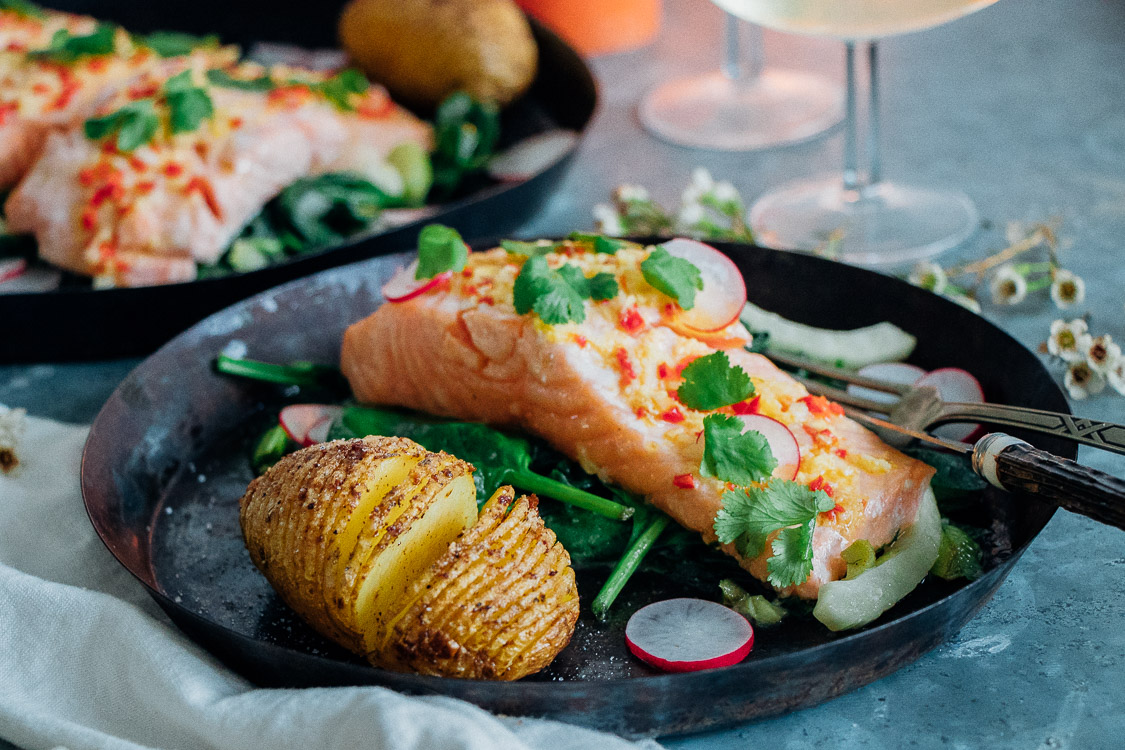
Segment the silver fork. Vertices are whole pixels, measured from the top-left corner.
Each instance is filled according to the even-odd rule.
[[[841,403],[887,416],[889,422],[919,432],[946,423],[982,423],[1042,433],[1125,455],[1125,426],[1049,411],[987,403],[945,402],[935,387],[903,385],[865,377],[849,371],[771,350],[765,354],[775,362],[845,382],[898,396],[897,401],[883,402],[852,394],[808,378],[796,377],[809,391]]]

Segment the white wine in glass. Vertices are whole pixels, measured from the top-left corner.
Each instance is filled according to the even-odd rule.
[[[713,0],[718,6],[748,21],[782,31],[839,38],[846,42],[846,86],[844,167],[842,175],[795,182],[764,195],[751,208],[750,220],[760,243],[780,248],[814,250],[830,242],[838,259],[862,265],[883,266],[929,258],[964,242],[975,230],[980,219],[970,199],[961,192],[917,187],[883,180],[878,146],[880,125],[877,77],[878,59],[876,38],[919,30],[947,22],[990,5],[997,0]],[[856,45],[867,42],[869,75],[867,128],[868,158],[866,169],[860,170],[857,104]]]

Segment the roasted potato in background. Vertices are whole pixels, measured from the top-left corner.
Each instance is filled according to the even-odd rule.
[[[502,107],[524,92],[535,77],[539,54],[526,19],[512,0],[353,0],[343,10],[339,24],[340,45],[367,75],[385,85],[395,98],[423,110],[431,110],[449,94],[463,90],[482,100],[493,100]]]
[[[476,524],[456,539],[445,555],[411,585],[381,647],[367,656],[374,664],[395,670],[483,679],[514,680],[544,668],[569,641],[579,616],[579,601],[570,556],[536,513],[537,498],[524,496],[515,501],[511,487],[503,487],[487,502]]]
[[[240,503],[240,523],[251,558],[287,604],[319,632],[379,666],[449,676],[514,679],[544,667],[569,642],[578,614],[578,600],[569,556],[536,514],[534,498],[514,501],[511,488],[503,488],[486,505],[478,521],[471,465],[445,453],[432,453],[404,438],[369,437],[318,444],[286,456],[250,484]]]

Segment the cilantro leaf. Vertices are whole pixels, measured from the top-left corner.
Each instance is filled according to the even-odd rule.
[[[44,19],[48,17],[47,13],[39,6],[26,0],[0,0],[0,9],[10,11],[26,18]]]
[[[524,314],[534,310],[545,323],[552,325],[584,321],[586,316],[583,301],[587,299],[610,299],[620,291],[614,275],[602,272],[587,278],[581,269],[566,263],[557,270],[550,268],[544,255],[536,255],[526,261],[513,287],[513,300],[517,313]]]
[[[696,291],[703,288],[702,276],[698,268],[688,261],[672,255],[662,246],[657,246],[641,264],[641,271],[646,281],[658,290],[677,301],[682,309],[689,310],[693,308]]]
[[[724,491],[722,498],[723,505],[714,521],[714,530],[721,544],[735,543],[740,553],[751,558],[761,554],[769,534],[780,531],[771,546],[771,555],[767,562],[770,583],[780,588],[801,583],[807,579],[812,567],[812,535],[818,514],[833,509],[835,502],[822,491],[814,491],[796,482],[775,479],[762,487],[749,487],[743,492]]]
[[[117,148],[127,153],[150,141],[159,127],[160,122],[151,99],[141,99],[127,104],[114,112],[99,118],[88,119],[84,124],[84,133],[89,140],[98,140],[116,134]]]
[[[159,56],[165,58],[188,55],[197,48],[213,48],[218,46],[219,42],[218,37],[213,35],[201,37],[186,33],[173,31],[156,31],[146,35],[135,35],[134,39],[137,43],[153,50]]]
[[[570,322],[582,322],[585,318],[585,311],[582,296],[571,286],[564,282],[551,284],[550,288],[535,301],[533,309],[546,324],[553,325],[564,324]]]
[[[418,240],[418,265],[415,275],[415,279],[428,279],[446,271],[461,271],[467,263],[468,247],[455,229],[439,224],[429,224],[421,230]]]
[[[275,88],[276,84],[267,73],[253,79],[245,79],[235,78],[225,71],[220,69],[210,69],[205,73],[209,83],[216,86],[241,90],[262,92],[269,91]]]
[[[773,554],[767,561],[768,581],[777,588],[799,585],[807,580],[813,569],[813,557],[812,536],[816,519],[811,519],[804,524],[782,529],[772,543],[771,550]]]
[[[80,57],[113,54],[116,50],[116,38],[117,26],[107,23],[99,23],[93,32],[84,36],[73,35],[64,29],[57,30],[52,37],[47,48],[28,53],[31,57],[52,59],[62,62],[72,62]]]
[[[345,111],[354,111],[355,108],[351,101],[351,95],[365,93],[368,89],[370,84],[367,78],[360,72],[353,68],[348,68],[323,81],[315,83],[310,83],[302,81],[293,81],[294,84],[307,86],[314,92],[320,95],[332,103],[339,109]]]
[[[212,117],[214,110],[212,100],[206,89],[194,85],[191,76],[191,71],[186,70],[169,79],[165,84],[163,89],[169,112],[170,129],[173,134],[195,131],[205,119]]]
[[[678,399],[689,408],[699,411],[709,411],[740,402],[753,395],[756,389],[749,377],[741,367],[731,365],[728,355],[722,351],[717,351],[712,354],[695,359],[681,372],[685,381],[677,390]]]
[[[617,296],[619,289],[616,279],[612,274],[605,272],[599,272],[588,278],[579,267],[569,264],[565,264],[556,270],[568,284],[584,299],[605,300]]]
[[[550,253],[556,249],[557,243],[552,243],[542,244],[538,242],[532,242],[513,240],[501,240],[500,247],[510,254],[528,257]]]
[[[712,414],[704,418],[704,451],[700,469],[701,475],[740,485],[746,485],[769,478],[778,463],[771,450],[768,441],[760,432],[749,430],[743,433],[743,422],[735,416]]]
[[[594,253],[609,254],[616,254],[617,251],[629,245],[627,241],[621,239],[609,237],[605,235],[580,232],[572,232],[566,237],[570,240],[591,244]]]

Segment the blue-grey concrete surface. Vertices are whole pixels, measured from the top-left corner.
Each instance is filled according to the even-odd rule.
[[[1088,300],[1065,317],[1090,313],[1091,328],[1125,342],[1125,4],[1117,0],[1003,0],[984,11],[939,28],[883,42],[884,153],[887,176],[961,188],[974,198],[987,225],[966,245],[941,260],[948,263],[1002,248],[1006,223],[1061,219],[1063,264],[1088,280]],[[901,748],[1077,749],[1125,747],[1125,533],[1061,512],[1032,546],[993,601],[955,639],[896,674],[827,704],[777,719],[698,736],[665,741],[672,748]],[[841,135],[838,131],[802,145],[750,154],[722,154],[668,146],[643,133],[636,120],[635,105],[648,88],[670,77],[708,70],[719,65],[722,17],[716,8],[699,0],[667,0],[661,38],[640,51],[602,57],[592,62],[601,83],[602,108],[571,172],[548,206],[522,228],[526,236],[559,234],[591,225],[590,209],[622,181],[645,184],[660,201],[673,205],[693,166],[701,165],[738,186],[748,199],[785,180],[836,170],[841,160]],[[59,419],[86,423],[135,361],[0,367],[0,402]],[[843,50],[838,43],[767,33],[764,47],[769,61],[841,77]],[[1012,310],[985,304],[984,315],[1033,348],[1045,339],[1051,320],[1062,316],[1049,301],[1036,301]],[[1072,405],[1079,415],[1125,423],[1125,397],[1108,392]],[[1084,448],[1079,458],[1090,465],[1125,477],[1125,459]]]

